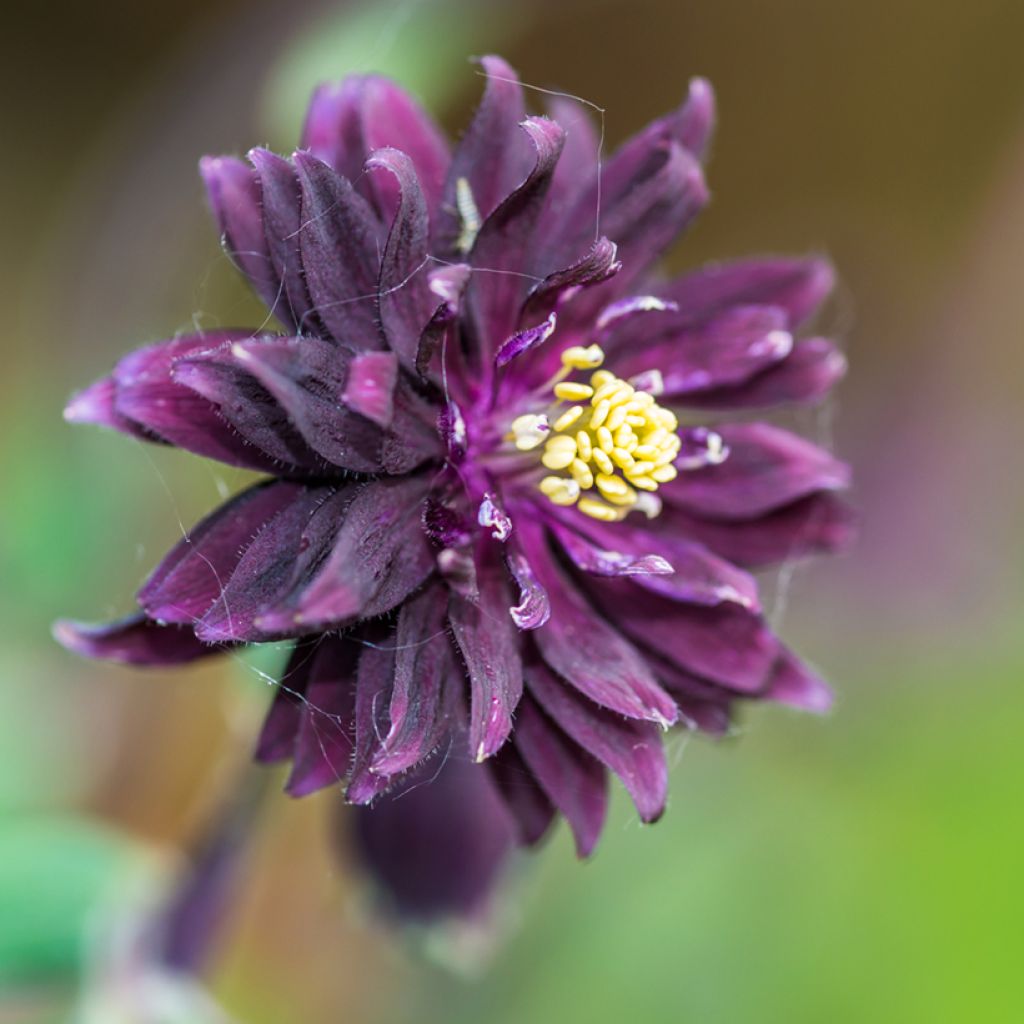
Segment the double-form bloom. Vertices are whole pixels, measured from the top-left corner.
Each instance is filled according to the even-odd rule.
[[[296,640],[258,744],[258,759],[292,761],[287,790],[297,796],[343,782],[348,801],[368,806],[363,844],[383,866],[401,834],[401,821],[435,814],[451,825],[436,860],[440,878],[458,849],[481,847],[479,876],[447,900],[469,904],[485,889],[504,846],[481,822],[506,810],[522,842],[537,842],[559,811],[569,821],[581,856],[594,849],[605,817],[609,770],[621,779],[645,822],[659,818],[666,801],[665,730],[677,726],[721,734],[738,699],[768,699],[822,711],[829,691],[765,625],[752,570],[844,542],[849,517],[834,493],[848,483],[848,470],[828,453],[784,428],[749,418],[751,411],[820,401],[845,369],[834,343],[799,333],[833,285],[831,269],[820,259],[763,259],[707,267],[666,282],[651,267],[708,201],[701,163],[714,120],[711,88],[697,79],[679,109],[654,122],[602,163],[594,125],[579,102],[555,97],[546,116],[529,116],[514,71],[494,57],[483,60],[487,87],[472,123],[454,148],[413,100],[386,79],[359,76],[317,91],[299,148],[290,159],[256,148],[244,160],[207,157],[200,166],[226,250],[285,330],[216,330],[182,336],[137,351],[71,402],[65,415],[262,473],[267,477],[214,511],[168,554],[139,591],[139,614],[107,627],[60,623],[58,638],[81,653],[139,664],[183,663],[233,645]],[[439,891],[416,892],[404,895],[429,915]],[[376,802],[396,785],[410,790],[406,801]]]

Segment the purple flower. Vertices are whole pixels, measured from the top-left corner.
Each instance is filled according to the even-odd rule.
[[[714,117],[711,87],[695,79],[683,104],[633,137],[599,167],[597,133],[580,104],[557,97],[545,117],[528,115],[513,69],[490,56],[483,100],[470,126],[454,149],[416,103],[388,80],[366,76],[323,87],[314,95],[300,149],[289,159],[256,148],[247,159],[205,158],[200,165],[225,247],[285,330],[220,330],[178,337],[135,352],[69,404],[66,415],[268,475],[209,515],[159,565],[138,594],[139,614],[105,627],[58,623],[58,639],[80,653],[140,664],[181,663],[235,645],[295,638],[296,645],[257,747],[260,761],[291,760],[287,791],[300,796],[343,780],[349,802],[374,806],[360,831],[377,860],[401,832],[401,801],[373,803],[395,786],[427,788],[440,757],[484,762],[474,783],[441,781],[436,792],[490,807],[497,793],[524,843],[539,840],[558,812],[568,818],[581,856],[594,849],[605,817],[608,771],[620,777],[645,822],[663,813],[668,778],[661,736],[674,725],[721,734],[738,699],[772,699],[819,712],[829,705],[829,691],[767,628],[751,570],[844,543],[850,518],[834,494],[848,484],[848,467],[788,430],[749,419],[749,411],[823,399],[845,368],[833,342],[799,333],[833,285],[832,270],[820,259],[763,259],[711,266],[665,282],[651,268],[707,202],[702,164]],[[506,846],[497,828],[451,904],[476,904]],[[436,816],[423,793],[409,798],[409,830]],[[412,886],[409,903],[432,898]]]

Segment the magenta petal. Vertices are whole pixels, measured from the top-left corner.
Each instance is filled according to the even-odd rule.
[[[381,225],[373,211],[347,180],[310,154],[299,151],[294,157],[302,195],[302,221],[299,233],[302,267],[311,298],[319,319],[333,338],[359,349],[379,349],[385,345],[377,317],[377,295],[382,239]]]
[[[833,387],[846,373],[847,359],[832,341],[822,338],[812,338],[797,343],[788,358],[771,366],[756,376],[734,387],[725,387],[687,396],[687,403],[696,407],[722,409],[770,408],[786,404],[805,405],[819,402],[827,396]]]
[[[726,520],[750,520],[816,492],[837,490],[849,486],[849,467],[818,446],[788,431],[763,423],[723,425],[716,428],[730,451],[729,456],[721,463],[683,472],[673,481],[661,488],[659,492],[667,502],[691,514]]]
[[[566,268],[554,271],[532,287],[526,297],[520,317],[520,321],[530,318],[536,318],[556,309],[580,289],[603,283],[615,275],[623,268],[618,258],[618,247],[614,242],[603,236],[593,243],[584,255]]]
[[[150,666],[177,665],[222,652],[223,648],[202,642],[188,628],[176,625],[161,625],[141,614],[135,614],[108,624],[95,625],[67,620],[58,620],[53,627],[54,638],[68,650],[86,657],[116,661],[127,664]]]
[[[659,728],[655,725],[621,717],[592,703],[539,663],[527,666],[526,677],[529,691],[555,723],[580,746],[602,762],[620,778],[634,801],[642,820],[650,822],[658,819],[664,810],[668,785],[668,772]]]
[[[389,728],[369,770],[386,777],[410,768],[428,755],[452,728],[453,702],[461,690],[462,674],[456,663],[446,628],[446,606],[443,588],[433,585],[403,605],[399,614],[394,643],[396,650],[394,684],[389,707]]]
[[[783,650],[762,697],[822,715],[830,709],[833,701],[833,693],[826,683],[805,664],[789,651]]]
[[[341,400],[344,405],[385,429],[391,425],[394,415],[394,393],[398,379],[398,364],[393,353],[369,352],[358,354],[351,360]]]
[[[523,691],[518,631],[509,613],[513,600],[504,568],[492,554],[478,556],[476,576],[478,591],[475,601],[451,591],[449,599],[449,620],[470,679],[470,753],[478,762],[490,757],[504,744],[512,729],[512,717]]]
[[[356,665],[361,648],[357,641],[345,638],[326,636],[318,643],[309,672],[309,681],[301,701],[301,720],[295,742],[292,769],[285,786],[286,792],[295,797],[305,796],[323,788],[342,784],[349,770],[354,747],[355,715]]]
[[[607,777],[601,763],[572,741],[527,698],[522,701],[518,712],[515,735],[515,748],[552,803],[566,818],[574,834],[578,857],[589,857],[599,839],[607,811]]]
[[[529,630],[536,629],[545,624],[550,617],[550,604],[547,593],[538,581],[525,554],[518,549],[518,545],[513,545],[513,549],[508,556],[508,568],[519,587],[520,601],[509,609],[512,619],[521,630]]]
[[[420,476],[398,479],[380,479],[362,485],[346,512],[332,549],[311,583],[296,599],[293,620],[305,630],[342,623],[357,615],[367,618],[382,614],[399,604],[422,583],[434,569],[434,559],[421,524],[423,502],[429,481]]]
[[[298,485],[275,481],[251,488],[234,497],[205,518],[178,543],[154,571],[138,593],[138,602],[150,618],[165,622],[192,625],[208,611],[226,584],[249,544],[270,520],[295,501],[301,490]]]
[[[551,529],[577,567],[598,576],[631,576],[638,585],[676,601],[692,604],[712,606],[733,603],[753,611],[760,610],[756,584],[751,576],[698,543],[691,542],[683,536],[665,531],[656,532],[617,524],[613,527],[576,515],[573,530],[562,522],[551,523]],[[627,548],[626,552],[615,550],[612,545]]]
[[[657,323],[677,319],[674,313],[646,320],[648,341],[642,342],[635,340],[642,326],[632,322],[626,332],[630,337],[626,340],[613,336],[609,344],[617,350],[627,347],[616,356],[616,371],[625,378],[655,368],[661,371],[664,393],[668,397],[679,396],[686,400],[690,395],[746,382],[768,368],[786,359],[793,349],[793,338],[787,329],[785,312],[778,307],[740,306],[731,309],[704,323],[674,332]]]
[[[646,591],[631,580],[592,579],[587,590],[609,621],[638,645],[703,678],[741,692],[757,692],[764,686],[778,653],[778,643],[760,618],[735,604],[724,604],[714,607],[680,603]]]
[[[259,177],[252,169],[240,160],[230,157],[204,157],[200,162],[200,171],[206,186],[209,202],[221,234],[223,244],[233,261],[248,279],[269,310],[290,330],[297,330],[299,325],[293,316],[277,267],[272,259],[265,230],[263,202]]]
[[[854,537],[855,519],[851,509],[833,495],[824,493],[811,495],[761,517],[746,521],[716,521],[689,515],[677,509],[666,507],[660,519],[662,528],[667,532],[679,531],[697,539],[704,545],[735,564],[749,568],[762,568],[812,554],[844,550]]]
[[[528,529],[525,524],[520,533],[527,556],[538,581],[548,593],[551,610],[550,620],[532,634],[544,659],[551,667],[592,700],[625,716],[653,721],[666,727],[677,719],[677,710],[672,700],[657,683],[640,652],[592,608],[551,557],[546,541],[538,531]]]
[[[679,277],[661,290],[662,296],[678,303],[681,315],[691,321],[704,320],[732,307],[743,305],[777,306],[787,311],[790,329],[798,327],[814,312],[834,287],[835,277],[831,264],[820,258],[765,258],[710,265]]]
[[[108,376],[97,381],[85,389],[75,394],[65,407],[63,414],[65,420],[70,423],[89,423],[109,428],[133,437],[158,443],[166,443],[150,431],[119,413],[116,408],[118,385],[113,376]]]

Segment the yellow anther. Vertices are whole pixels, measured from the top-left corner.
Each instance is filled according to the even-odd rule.
[[[565,401],[575,402],[589,399],[593,396],[594,392],[589,385],[566,381],[556,384],[553,389],[556,396]]]
[[[589,426],[591,430],[595,430],[601,426],[605,421],[611,409],[610,403],[606,400],[596,401],[596,395],[592,402],[594,409],[590,419]]]
[[[516,448],[521,451],[527,451],[537,447],[549,436],[550,432],[547,417],[543,415],[528,415],[516,417],[511,424],[511,432]]]
[[[606,474],[613,474],[615,468],[608,454],[599,448],[594,448],[592,452],[592,457],[594,462],[601,471]]]
[[[581,512],[593,518],[607,522],[614,522],[620,520],[623,516],[623,511],[610,506],[596,499],[585,497],[580,499],[577,506]]]
[[[602,401],[609,400],[623,389],[623,382],[616,378],[604,384],[597,389],[593,396],[593,403],[595,406]]]
[[[594,484],[594,476],[589,466],[582,459],[577,457],[570,465],[569,469],[575,482],[584,490],[591,488]]]
[[[642,490],[654,492],[658,489],[658,483],[648,475],[636,475],[629,473],[626,477],[632,485]]]
[[[595,343],[585,348],[581,346],[573,346],[563,351],[561,355],[561,360],[564,366],[576,369],[593,369],[602,365],[604,358],[603,350]]]
[[[592,452],[592,442],[590,434],[584,430],[579,430],[576,435],[577,447],[579,458],[585,462],[589,462]]]
[[[562,506],[570,506],[576,503],[580,494],[580,486],[573,480],[562,477],[549,476],[540,480],[539,488],[554,504]]]
[[[641,373],[627,381],[602,368],[605,356],[599,345],[581,346],[570,346],[561,353],[561,368],[547,383],[556,400],[567,404],[549,411],[553,424],[543,415],[518,416],[506,438],[523,451],[544,444],[540,462],[558,475],[545,476],[537,486],[554,504],[578,507],[582,513],[605,522],[621,521],[633,509],[653,518],[660,513],[661,501],[653,494],[660,484],[676,478],[675,465],[681,446],[676,415],[658,405],[655,396],[662,376],[655,371]],[[588,384],[568,379],[574,371],[591,371]]]
[[[553,427],[554,431],[564,431],[576,423],[583,414],[584,410],[583,406],[577,405],[572,407],[564,413],[554,422]]]
[[[628,412],[627,406],[619,405],[611,410],[606,423],[607,428],[612,431],[616,431],[625,423]]]
[[[631,471],[635,464],[635,461],[630,453],[624,449],[617,447],[610,453],[613,462],[618,466],[625,471]]]
[[[545,452],[541,460],[544,466],[553,470],[563,469],[569,466],[576,456],[577,447],[575,438],[565,435],[559,435],[550,439],[545,446]]]

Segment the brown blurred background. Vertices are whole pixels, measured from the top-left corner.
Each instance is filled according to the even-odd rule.
[[[529,83],[572,91],[605,108],[609,146],[679,100],[691,74],[707,75],[718,90],[720,125],[709,169],[713,205],[672,259],[676,268],[753,252],[828,252],[843,280],[825,323],[846,341],[852,369],[835,402],[800,423],[855,463],[863,541],[846,559],[803,567],[774,587],[782,630],[837,684],[837,711],[823,722],[768,709],[748,714],[740,742],[679,744],[671,812],[655,828],[639,830],[621,799],[595,862],[579,867],[563,834],[519,869],[489,966],[472,936],[398,937],[370,918],[363,883],[331,850],[329,792],[296,804],[273,792],[265,802],[210,987],[228,1014],[247,1022],[617,1020],[628,1014],[646,1021],[1018,1021],[1024,989],[1019,979],[1022,725],[1021,475],[1024,206],[1024,5],[1010,0],[782,0],[384,3],[178,2],[141,7],[118,3],[14,8],[6,16],[0,79],[6,154],[0,165],[5,372],[0,377],[0,565],[6,632],[0,662],[0,1022],[80,1020],[148,1021],[118,972],[116,938],[163,892],[176,861],[241,776],[268,688],[252,663],[221,663],[155,676],[76,661],[49,641],[49,622],[61,613],[96,620],[128,609],[135,586],[179,533],[239,483],[240,474],[60,421],[64,400],[130,348],[196,324],[257,323],[263,316],[219,250],[195,168],[201,154],[294,146],[310,87],[351,71],[382,70],[402,80],[457,131],[481,90],[467,54],[501,51]]]

